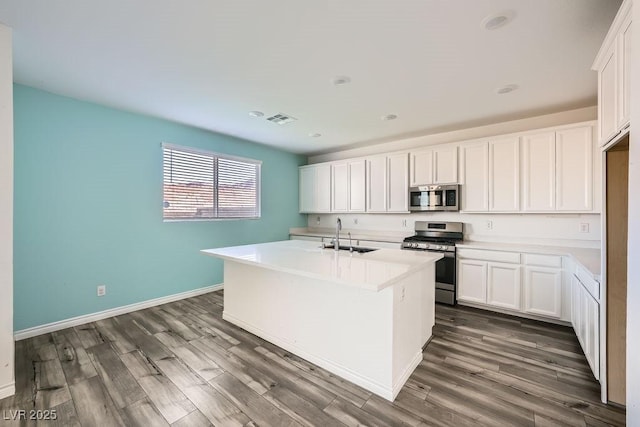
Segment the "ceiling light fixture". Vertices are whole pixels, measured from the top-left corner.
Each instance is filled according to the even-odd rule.
[[[390,114],[383,116],[380,118],[384,121],[389,121],[397,119],[398,116],[394,114]]]
[[[511,84],[498,88],[496,91],[497,94],[506,94],[514,91],[518,89],[518,85],[514,84]]]
[[[264,116],[264,113],[260,111],[251,111],[248,113],[250,117],[259,118]]]
[[[515,17],[515,13],[512,11],[507,11],[491,15],[482,20],[482,26],[487,30],[495,30],[499,28],[503,27],[509,23]]]
[[[350,83],[351,81],[350,77],[346,76],[338,76],[333,79],[332,83],[337,86],[342,85],[344,85]]]
[[[309,133],[308,136],[313,138],[317,138],[323,136],[319,133]]]

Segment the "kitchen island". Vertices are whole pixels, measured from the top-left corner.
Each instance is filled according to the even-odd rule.
[[[290,240],[278,242],[202,250],[204,254],[224,259],[224,319],[386,399],[393,400],[422,358],[422,348],[430,338],[434,323],[435,263],[443,255],[424,252],[381,249],[366,254],[342,250],[324,249],[316,242]]]

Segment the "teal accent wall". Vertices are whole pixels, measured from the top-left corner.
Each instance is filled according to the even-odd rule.
[[[222,261],[198,253],[202,249],[288,239],[289,227],[306,226],[306,218],[298,213],[298,166],[305,163],[303,157],[240,139],[166,121],[60,96],[17,84],[14,88],[15,153],[14,254],[14,329],[19,330],[220,283],[224,280]],[[234,220],[191,222],[162,222],[162,142],[165,142],[262,160],[262,218],[258,220]],[[107,285],[107,296],[96,297],[96,288],[100,283]]]

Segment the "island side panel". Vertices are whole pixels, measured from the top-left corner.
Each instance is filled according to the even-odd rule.
[[[225,259],[225,285],[223,318],[366,389],[387,399],[392,399],[392,357],[393,287],[386,288],[378,292],[239,263]]]
[[[421,290],[422,308],[420,312],[421,322],[421,345],[422,349],[432,337],[432,331],[435,324],[435,279],[436,275],[435,262],[427,266],[428,267],[420,273],[423,274]]]
[[[393,286],[394,295],[393,364],[393,393],[394,399],[411,374],[422,360],[422,348],[431,336],[435,318],[435,263],[430,263],[422,269],[403,279]]]

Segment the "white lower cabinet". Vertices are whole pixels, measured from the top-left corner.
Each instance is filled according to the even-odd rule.
[[[520,310],[521,306],[521,297],[520,293],[521,285],[521,266],[512,264],[489,262],[487,266],[487,304],[499,307],[516,310]]]
[[[572,299],[571,322],[582,348],[586,358],[591,368],[595,378],[599,380],[600,362],[600,335],[599,331],[600,323],[600,306],[598,302],[589,292],[585,286],[575,274],[572,279],[571,301]]]
[[[563,283],[562,256],[529,254],[523,253],[459,248],[458,253],[458,302],[480,304],[512,311],[516,314],[520,313],[555,319],[562,319],[562,295]]]
[[[557,268],[534,266],[526,266],[524,270],[525,274],[524,285],[524,311],[528,313],[556,318],[560,318],[562,314],[562,270]]]
[[[520,265],[505,263],[466,259],[459,259],[458,264],[458,274],[457,297],[458,301],[485,304],[498,307],[516,310],[520,310]]]
[[[457,300],[478,303],[486,303],[487,279],[487,261],[459,259],[458,266]]]

